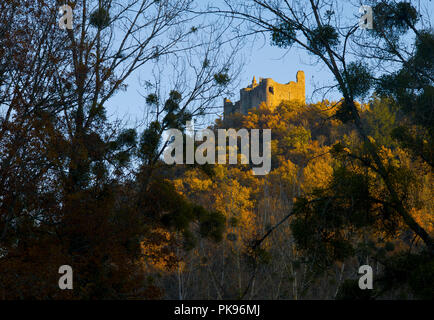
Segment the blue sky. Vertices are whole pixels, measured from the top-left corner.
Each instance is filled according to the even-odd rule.
[[[256,76],[257,81],[260,77],[267,78],[273,78],[276,82],[285,83],[296,80],[296,71],[303,70],[306,76],[306,102],[316,102],[321,100],[323,96],[318,93],[313,95],[315,88],[333,83],[333,78],[328,70],[320,63],[314,63],[312,56],[308,55],[304,50],[293,48],[289,51],[276,47],[270,45],[269,37],[265,38],[257,38],[254,42],[250,41],[242,50],[241,54],[245,60],[245,65],[239,77],[241,87],[236,90],[229,98],[233,101],[239,100],[239,89],[246,86],[251,83],[252,77]],[[132,126],[137,121],[143,120],[144,108],[144,99],[140,94],[146,92],[140,87],[139,80],[152,80],[147,78],[142,74],[149,74],[152,66],[148,66],[140,75],[136,73],[131,76],[128,81],[128,90],[117,94],[108,104],[108,115],[112,118],[121,118]],[[342,5],[346,6],[342,12],[346,19],[358,19],[359,14],[357,6],[349,4],[348,0],[342,0]],[[413,3],[427,7],[432,14],[433,12],[434,3],[428,0],[414,0]],[[327,99],[331,100],[335,100],[340,98],[339,92],[334,91],[327,93]],[[220,106],[224,97],[215,102]]]
[[[253,45],[247,45],[242,53],[246,59],[246,63],[239,77],[241,85],[229,98],[234,101],[239,100],[239,89],[245,87],[251,83],[253,76],[259,81],[259,77],[266,78],[272,78],[276,81],[282,83],[286,83],[290,81],[296,81],[296,71],[303,70],[306,76],[306,98],[308,102],[317,101],[321,99],[319,95],[312,97],[315,85],[321,85],[329,83],[332,79],[326,69],[320,65],[311,65],[312,57],[308,55],[301,50],[293,49],[288,53],[284,50],[269,45],[268,39],[265,42],[262,39]],[[128,88],[126,92],[119,92],[110,102],[108,106],[108,115],[122,118],[130,122],[137,120],[143,116],[144,99],[141,95],[144,91],[139,82],[147,78],[142,74],[135,73],[128,80]],[[338,98],[339,94],[335,92],[336,93],[327,95],[329,99]],[[222,98],[216,102],[220,105],[225,97],[220,97]]]

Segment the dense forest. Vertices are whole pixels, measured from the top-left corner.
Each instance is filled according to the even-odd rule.
[[[420,8],[405,1],[370,1],[374,11],[374,29],[362,31],[357,22],[349,26],[336,18],[339,9],[335,1],[222,1],[222,7],[202,7],[193,0],[131,0],[120,3],[109,0],[58,1],[28,0],[0,0],[0,299],[434,299],[433,135],[434,91],[434,34],[429,19]],[[237,53],[253,33],[263,33],[271,44],[286,51],[297,45],[330,72],[333,82],[328,89],[336,89],[343,98],[329,102],[326,91],[321,101],[303,104],[286,101],[274,106],[263,104],[246,115],[236,114],[205,122],[216,109],[221,115],[223,96],[237,89],[236,77],[239,72]],[[161,158],[170,141],[165,140],[167,130],[175,128],[187,135],[186,121],[201,121],[210,129],[271,129],[271,173],[261,176],[252,174],[252,164],[167,165]],[[154,83],[143,83],[144,121],[135,127],[107,115],[107,106],[115,95],[127,90],[127,82],[139,71],[158,74]],[[64,264],[74,269],[74,290],[59,290],[59,269]],[[59,6],[69,4],[74,10],[74,29],[59,29]],[[359,290],[359,266],[370,265],[374,273],[374,289]],[[159,77],[163,65],[173,72],[164,90]]]

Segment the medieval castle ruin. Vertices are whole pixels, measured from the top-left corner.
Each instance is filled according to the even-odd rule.
[[[266,105],[274,107],[281,103],[283,101],[297,101],[303,104],[305,103],[305,75],[303,71],[298,71],[296,75],[297,82],[292,81],[286,84],[281,84],[276,82],[270,78],[259,78],[259,85],[254,76],[253,79],[252,84],[247,87],[240,90],[240,101],[238,101],[234,104],[228,99],[224,98],[224,117],[235,112],[247,115],[249,109],[254,108],[258,108],[260,104],[264,102]]]

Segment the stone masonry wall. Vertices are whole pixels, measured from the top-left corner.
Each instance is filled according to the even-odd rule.
[[[224,99],[224,116],[228,115],[235,112],[239,112],[246,115],[251,108],[258,108],[262,101],[271,107],[275,107],[283,101],[297,101],[303,104],[305,103],[305,75],[303,71],[298,71],[296,76],[297,82],[292,81],[286,84],[281,84],[276,82],[270,78],[262,79],[261,77],[258,85],[255,78],[253,78],[252,84],[247,87],[240,90],[240,101],[237,101],[234,105],[229,99]]]

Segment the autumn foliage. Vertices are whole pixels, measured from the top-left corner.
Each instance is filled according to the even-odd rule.
[[[167,1],[153,1],[152,5],[126,10],[118,3],[109,9],[101,8],[101,1],[74,1],[76,29],[60,32],[57,23],[57,1],[11,1],[0,2],[0,299],[352,299],[415,298],[432,299],[434,283],[432,241],[434,237],[432,155],[432,51],[433,33],[423,32],[415,43],[415,56],[410,62],[418,76],[404,68],[378,80],[376,91],[362,105],[354,100],[367,91],[367,83],[356,82],[357,74],[368,75],[360,64],[352,63],[341,81],[342,100],[302,104],[285,101],[276,106],[261,105],[246,115],[235,114],[208,124],[210,129],[272,129],[271,172],[263,176],[252,175],[251,164],[221,165],[166,165],[162,160],[166,131],[171,128],[180,129],[186,138],[185,122],[203,116],[207,106],[224,93],[231,80],[232,59],[221,59],[220,45],[195,45],[197,28],[183,25],[191,11],[187,0],[182,8],[169,6]],[[192,49],[206,48],[205,61],[201,60],[190,93],[181,85],[188,81],[180,77],[166,94],[159,94],[159,87],[145,84],[153,90],[144,98],[147,109],[146,121],[133,128],[107,115],[107,103],[117,93],[126,89],[126,78],[145,65],[156,65],[159,59],[178,57]],[[311,31],[310,50],[321,55],[340,43],[332,26]],[[376,269],[376,290],[361,294],[357,289],[357,269],[364,263]],[[294,43],[295,30],[293,24],[283,24],[273,29],[272,43],[285,48]],[[74,290],[60,290],[58,268],[68,264],[74,269]],[[116,29],[120,38],[114,41],[112,31]],[[156,31],[145,35],[147,28]]]

